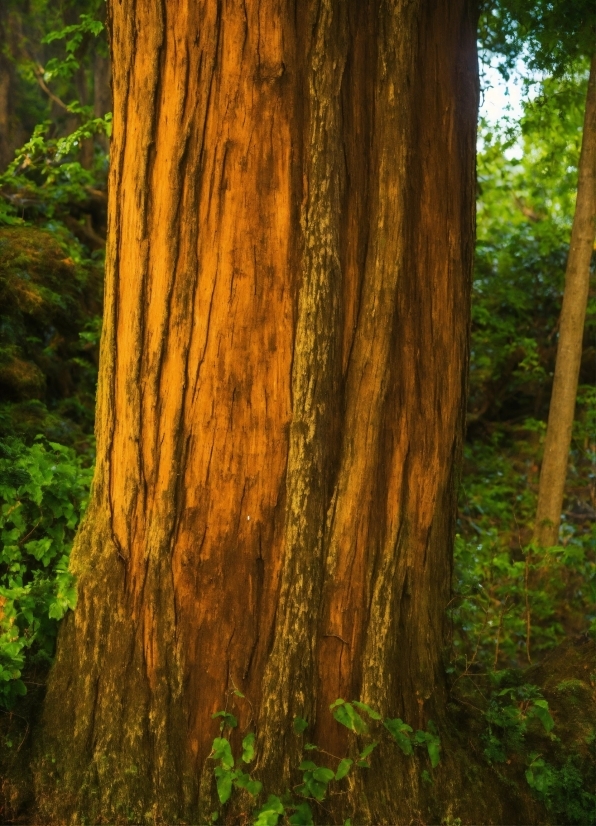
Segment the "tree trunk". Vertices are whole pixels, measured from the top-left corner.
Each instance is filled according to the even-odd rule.
[[[105,311],[97,416],[97,466],[89,510],[73,550],[72,569],[78,577],[79,605],[62,625],[47,697],[37,774],[45,817],[207,821],[213,763],[207,759],[218,726],[209,716],[234,701],[241,725],[258,731],[258,777],[270,793],[296,785],[301,741],[291,727],[296,715],[309,720],[308,738],[333,753],[346,743],[327,706],[338,697],[360,699],[417,727],[442,719],[446,691],[441,664],[452,563],[457,469],[463,432],[474,221],[474,172],[477,87],[475,20],[467,0],[335,0],[183,3],[109,2],[114,102]],[[404,822],[418,807],[418,777],[387,752],[373,773],[326,809],[331,819],[353,806],[367,822]],[[412,784],[396,794],[396,777]]]
[[[112,110],[111,72],[110,59],[108,55],[103,55],[99,50],[94,53],[93,60],[94,96],[94,117],[99,118],[103,117]],[[99,134],[95,138],[102,148],[107,152],[109,151],[109,139],[107,135]]]
[[[540,478],[534,539],[545,548],[557,544],[573,424],[582,351],[584,326],[589,291],[590,265],[596,232],[596,53],[592,58],[585,113],[582,146],[579,164],[577,197],[566,273],[554,378]]]
[[[0,172],[4,172],[6,168],[14,158],[15,152],[24,142],[26,138],[25,132],[15,113],[15,70],[14,65],[8,55],[11,50],[10,36],[11,19],[6,10],[0,8]]]

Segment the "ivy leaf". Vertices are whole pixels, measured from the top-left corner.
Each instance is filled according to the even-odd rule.
[[[400,718],[390,719],[392,718],[386,718],[383,723],[384,726],[390,733],[404,754],[409,756],[413,754],[413,749],[409,734],[413,731],[411,727],[403,722]]]
[[[353,760],[347,758],[343,758],[340,762],[336,771],[335,775],[335,779],[338,780],[343,779],[348,774],[350,769],[353,764]]]
[[[437,737],[433,737],[427,740],[427,748],[432,768],[435,768],[439,764],[440,760],[440,741]]]
[[[548,701],[537,699],[539,700],[534,700],[532,708],[532,715],[539,719],[548,733],[554,728],[554,721],[549,711]]]
[[[255,756],[255,750],[254,746],[255,738],[255,734],[251,731],[242,741],[242,745],[243,749],[242,758],[243,762],[248,763],[252,762]]]
[[[221,729],[222,731],[225,725],[227,725],[231,728],[237,727],[238,723],[237,718],[232,714],[226,711],[220,711],[211,715],[212,719],[222,718]]]
[[[293,727],[296,734],[300,734],[305,731],[308,726],[307,722],[304,718],[300,717],[295,717],[293,723]]]
[[[295,811],[289,818],[289,823],[293,826],[313,826],[314,822],[312,812],[309,805],[306,803],[302,803],[297,806]]]
[[[284,811],[284,807],[279,797],[270,794],[267,801],[257,812],[257,819],[254,824],[254,826],[277,826],[280,815],[283,815]]]
[[[214,772],[216,779],[216,783],[218,796],[221,803],[225,804],[230,797],[232,790],[232,783],[234,776],[234,772],[220,766],[216,768]]]
[[[236,786],[249,792],[252,796],[256,796],[262,791],[262,782],[255,780],[254,781],[248,773],[239,773],[234,781]]]
[[[368,714],[371,719],[378,721],[382,719],[381,714],[373,709],[368,705],[364,703],[354,700],[352,704],[362,711]]]
[[[333,715],[337,722],[338,722],[357,734],[363,734],[367,733],[368,729],[366,724],[362,718],[355,710],[352,704],[343,701],[338,706],[337,701],[330,707],[333,711]]]
[[[317,781],[326,784],[333,780],[336,774],[330,769],[325,767],[318,767],[313,773],[313,778]]]
[[[232,755],[229,741],[225,738],[215,738],[213,742],[212,749],[213,754],[211,755],[212,759],[221,761],[221,766],[228,770],[234,767],[234,759]]]
[[[366,747],[360,754],[360,758],[363,759],[367,758],[372,752],[376,747],[378,745],[378,741],[374,741]]]

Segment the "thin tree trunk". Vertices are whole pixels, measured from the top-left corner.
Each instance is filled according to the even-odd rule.
[[[24,142],[26,138],[25,132],[15,113],[15,66],[8,56],[12,45],[11,29],[14,24],[14,17],[9,16],[6,10],[0,8],[0,172],[3,172],[15,156],[15,152]]]
[[[331,752],[346,743],[327,707],[336,697],[359,698],[418,727],[444,714],[445,690],[441,661],[451,574],[457,471],[464,421],[474,209],[474,167],[477,90],[475,23],[467,0],[338,0],[178,3],[110,2],[114,105],[105,312],[97,416],[97,465],[89,512],[73,549],[72,566],[79,582],[79,605],[62,626],[44,713],[37,777],[44,816],[206,822],[210,809],[212,763],[207,758],[218,726],[209,718],[232,698],[241,724],[258,730],[258,776],[271,793],[296,784],[301,748],[291,724],[296,715],[309,720],[309,737]],[[420,805],[419,775],[391,752],[363,784],[333,801],[329,817],[355,806],[366,822],[407,822]],[[251,704],[229,694],[236,687]],[[409,780],[397,795],[396,778]]]
[[[0,172],[4,171],[14,156],[14,150],[16,147],[12,146],[11,133],[11,109],[10,105],[11,91],[11,67],[9,62],[5,55],[0,52]]]
[[[111,71],[110,60],[109,55],[103,55],[100,51],[96,51],[93,58],[94,98],[94,117],[97,118],[103,117],[112,110]],[[107,135],[99,134],[95,138],[105,151],[109,151],[109,139]]]
[[[535,527],[535,540],[545,548],[557,544],[560,523],[581,360],[585,317],[589,291],[590,265],[596,232],[596,55],[592,58],[586,104],[582,145],[579,164],[577,197],[565,281],[554,378],[540,478]]]

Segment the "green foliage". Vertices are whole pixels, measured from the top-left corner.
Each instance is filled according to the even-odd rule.
[[[504,762],[510,752],[519,752],[523,750],[524,739],[533,721],[538,720],[546,733],[550,733],[554,726],[554,721],[549,711],[549,705],[538,688],[534,685],[524,683],[500,688],[501,683],[512,675],[508,672],[497,673],[492,677],[496,685],[491,692],[488,707],[484,714],[487,724],[485,756],[492,762]]]
[[[111,135],[111,113],[101,118],[89,118],[65,137],[50,138],[51,122],[45,122],[36,126],[32,136],[18,151],[14,160],[0,177],[0,194],[5,198],[0,213],[0,223],[11,225],[22,223],[18,216],[26,214],[30,220],[36,219],[41,226],[48,227],[51,221],[64,221],[76,207],[85,206],[98,188],[103,186],[107,169],[105,156],[97,155],[92,168],[85,168],[74,157],[83,142],[99,134]]]
[[[38,439],[30,448],[17,440],[0,441],[0,707],[11,708],[16,698],[27,690],[21,676],[27,661],[49,660],[52,655],[58,620],[76,605],[76,586],[68,568],[68,560],[74,534],[85,508],[92,472],[70,448]]]
[[[523,665],[561,642],[566,635],[584,632],[596,618],[596,524],[575,515],[577,504],[587,513],[596,506],[596,395],[593,370],[596,329],[596,291],[590,293],[585,335],[585,347],[569,471],[568,497],[558,546],[541,552],[531,546],[541,448],[549,405],[563,283],[574,205],[587,78],[586,63],[578,60],[565,76],[542,79],[540,95],[527,103],[520,123],[480,124],[478,234],[472,308],[469,424],[455,553],[455,595],[450,607],[453,624],[453,655],[455,671],[478,671]]]
[[[596,10],[591,0],[576,0],[572,3],[561,0],[534,0],[530,3],[525,0],[483,0],[479,25],[479,39],[483,50],[501,57],[505,71],[513,66],[517,58],[523,53],[532,69],[551,72],[561,76],[576,59],[593,54],[596,38]]]
[[[384,725],[390,733],[404,754],[409,755],[413,755],[413,747],[410,735],[413,731],[411,727],[403,722],[400,718],[392,719],[388,718],[384,721]]]
[[[14,111],[22,145],[6,169],[0,169],[0,225],[15,226],[32,223],[68,237],[74,249],[82,243],[98,257],[103,255],[106,218],[107,140],[111,132],[111,113],[104,114],[105,102],[98,108],[91,104],[94,69],[93,64],[98,54],[107,54],[103,23],[97,18],[105,14],[103,0],[83,0],[76,9],[68,4],[51,5],[45,0],[37,0],[28,8],[18,8],[13,0],[8,0],[7,16],[0,15],[0,46],[11,69],[10,95],[27,111]]]
[[[360,715],[355,711],[354,704],[347,702],[342,699],[338,699],[330,707],[337,722],[338,722],[357,734],[364,734],[368,732],[367,725]]]
[[[30,442],[36,434],[43,433],[53,441],[78,445],[80,450],[90,450],[93,425],[102,285],[102,272],[91,261],[74,261],[72,248],[63,244],[60,234],[26,226],[0,230],[0,398],[0,438],[15,434]]]
[[[569,756],[560,768],[556,767],[544,760],[539,753],[533,753],[525,774],[528,784],[551,813],[560,818],[559,822],[589,824],[596,823],[596,794],[585,787],[584,778],[577,756]]]
[[[86,35],[98,36],[104,29],[104,25],[89,14],[82,13],[77,24],[66,26],[58,30],[51,31],[42,38],[41,43],[48,43],[63,40],[66,54],[65,59],[52,58],[45,64],[44,79],[47,83],[56,77],[69,78],[81,67],[80,52]]]
[[[328,797],[334,784],[347,778],[354,766],[363,769],[371,769],[371,757],[381,740],[371,740],[363,747],[354,745],[352,757],[336,757],[310,743],[303,744],[303,751],[316,751],[325,756],[325,762],[334,761],[335,769],[320,764],[311,759],[303,759],[298,766],[302,781],[294,787],[293,792],[283,796],[269,795],[266,802],[255,810],[253,823],[257,826],[276,824],[282,819],[292,826],[313,826],[313,812],[306,799],[320,804]],[[355,709],[363,712],[377,728],[380,736],[387,731],[407,756],[414,755],[413,745],[426,748],[433,770],[440,761],[440,740],[431,720],[428,724],[428,731],[417,731],[411,738],[412,728],[398,719],[383,718],[380,713],[367,704],[356,700],[349,702],[339,698],[329,707],[335,719],[357,737],[369,736],[369,726]],[[262,792],[262,783],[236,767],[230,740],[222,736],[214,738],[210,758],[219,763],[213,770],[218,798],[222,806],[228,802],[235,788],[246,791],[254,797]],[[248,764],[255,759],[255,733],[249,732],[242,741],[242,760]],[[227,727],[231,731],[238,726],[237,718],[226,710],[212,714],[212,719],[220,719],[220,735]],[[294,732],[300,737],[308,727],[308,723],[303,717],[296,717],[293,724]],[[219,817],[219,812],[213,812],[213,822]],[[244,697],[240,692],[234,691],[235,696]],[[425,769],[423,774],[431,778]]]
[[[505,120],[498,126],[481,124],[478,163],[477,244],[472,313],[472,330],[469,410],[472,423],[546,419],[556,350],[556,337],[577,181],[577,170],[582,134],[587,75],[584,68],[573,78],[543,81],[541,94],[526,106],[524,116],[518,125]],[[591,295],[585,337],[587,348],[596,336],[596,295]],[[588,358],[581,374],[584,383],[594,385]]]

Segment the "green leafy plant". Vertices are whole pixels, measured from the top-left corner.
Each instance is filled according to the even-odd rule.
[[[269,795],[265,803],[255,810],[254,826],[276,826],[282,817],[291,826],[310,826],[314,823],[312,810],[307,800],[322,804],[330,792],[331,784],[344,780],[355,766],[361,769],[370,769],[371,757],[380,740],[372,740],[363,747],[356,748],[351,757],[337,757],[308,742],[302,746],[305,752],[318,752],[336,764],[335,769],[317,763],[312,759],[303,759],[297,768],[302,774],[302,781],[294,787],[293,793],[282,796]],[[412,728],[399,719],[383,718],[380,713],[367,704],[357,700],[347,701],[339,698],[329,707],[336,721],[358,737],[370,736],[370,726],[377,726],[380,737],[385,730],[405,755],[412,756],[415,746],[422,746],[427,750],[432,769],[438,765],[440,758],[440,740],[433,724],[429,720],[428,731],[418,731],[414,734]],[[253,779],[249,773],[237,768],[229,739],[221,736],[214,739],[210,756],[217,764],[214,774],[219,801],[223,805],[229,801],[234,788],[245,790],[253,796],[259,795],[262,790],[261,782]],[[255,733],[249,732],[242,741],[242,762],[249,763],[255,759]],[[233,730],[238,724],[236,716],[224,710],[213,714],[211,718],[220,720],[220,735],[224,734],[226,728]],[[294,732],[300,737],[308,729],[308,720],[298,716],[293,721]],[[217,820],[220,812],[213,812],[213,821]],[[235,696],[244,697],[241,692],[234,690]],[[429,774],[425,769],[423,773],[432,782]],[[350,826],[349,819],[343,826]]]
[[[218,797],[222,805],[228,801],[232,793],[233,787],[246,790],[250,794],[254,796],[259,795],[263,785],[257,780],[253,780],[250,774],[235,766],[235,761],[233,756],[229,739],[221,736],[214,738],[210,758],[219,763],[214,770]],[[245,764],[251,763],[255,757],[255,734],[250,732],[243,739],[241,761]],[[220,711],[212,715],[213,719],[221,719],[220,726],[220,734],[223,734],[226,728],[232,730],[238,726],[237,718],[232,714],[226,711]]]
[[[0,442],[0,706],[10,709],[18,695],[24,694],[27,689],[21,675],[28,660],[50,661],[58,622],[69,609],[75,608],[77,598],[75,582],[68,569],[69,554],[76,529],[85,510],[92,471],[70,448],[38,438],[29,448],[17,440]]]
[[[548,704],[537,686],[525,683],[519,685],[496,688],[492,691],[485,717],[487,724],[485,756],[492,762],[504,762],[510,752],[522,752],[524,739],[533,720],[538,720],[546,733],[550,733],[554,726],[554,721],[550,713]],[[507,672],[500,677],[508,677]]]

